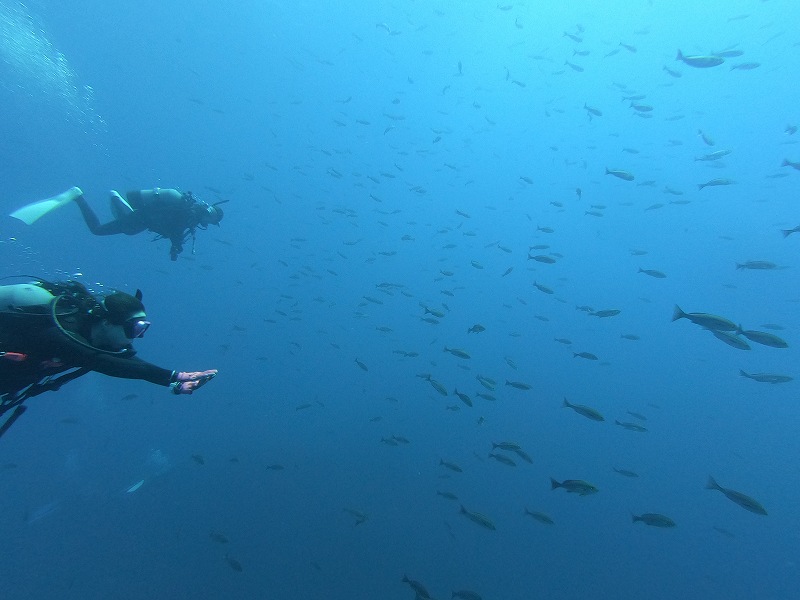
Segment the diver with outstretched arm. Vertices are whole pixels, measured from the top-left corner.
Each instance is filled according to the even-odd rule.
[[[133,339],[142,337],[150,325],[138,289],[135,295],[119,292],[96,298],[80,282],[72,281],[55,283],[38,281],[34,283],[0,286],[0,416],[11,410],[16,410],[0,428],[0,437],[25,409],[23,403],[29,398],[44,392],[57,390],[66,383],[92,371],[119,378],[139,379],[170,388],[174,394],[191,394],[216,376],[217,370],[182,372],[163,368],[138,358],[132,344]]]

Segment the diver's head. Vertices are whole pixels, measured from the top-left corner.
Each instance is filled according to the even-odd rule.
[[[204,202],[197,202],[195,209],[196,218],[200,227],[205,228],[212,224],[219,226],[219,224],[224,215],[222,210],[217,204],[211,205]]]
[[[93,341],[98,347],[116,350],[127,347],[133,339],[143,337],[151,323],[147,320],[144,306],[141,301],[142,293],[138,289],[135,296],[122,292],[116,292],[105,297],[101,303],[103,309],[100,320],[95,324],[92,330]]]

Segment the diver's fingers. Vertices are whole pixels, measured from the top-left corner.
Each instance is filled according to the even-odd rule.
[[[183,382],[203,380],[204,381],[213,378],[219,371],[215,369],[213,370],[208,370],[200,372],[181,372],[177,374],[176,379]]]

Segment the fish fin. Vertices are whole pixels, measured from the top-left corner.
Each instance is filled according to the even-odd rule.
[[[686,313],[676,304],[673,311],[672,321],[675,321],[686,316]]]

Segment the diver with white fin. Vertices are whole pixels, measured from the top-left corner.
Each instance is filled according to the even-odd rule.
[[[224,211],[218,206],[226,201],[209,204],[198,199],[190,192],[183,193],[175,189],[153,189],[129,191],[124,199],[118,192],[112,190],[110,194],[110,207],[114,220],[101,224],[97,216],[86,201],[80,188],[73,187],[59,195],[25,206],[10,214],[29,225],[46,214],[71,202],[76,202],[89,229],[93,234],[102,236],[119,234],[134,235],[147,230],[157,234],[155,239],[165,238],[171,240],[170,257],[174,262],[183,250],[184,244],[190,237],[194,245],[196,229],[205,229],[212,224],[219,226]]]

